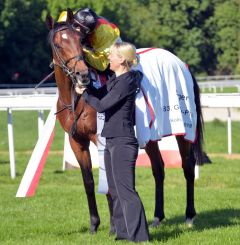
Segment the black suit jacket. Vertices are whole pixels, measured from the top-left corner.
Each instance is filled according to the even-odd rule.
[[[88,90],[83,93],[83,97],[87,103],[93,107],[97,112],[105,112],[105,121],[104,126],[102,132],[102,136],[107,138],[125,136],[135,136],[134,127],[134,122],[135,100],[136,94],[139,90],[140,86],[140,82],[142,79],[142,73],[138,71],[130,71],[117,77],[115,75],[111,77],[107,84],[98,90],[98,95],[96,95],[96,91]]]

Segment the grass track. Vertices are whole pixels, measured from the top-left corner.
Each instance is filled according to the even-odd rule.
[[[16,159],[17,178],[13,180],[10,179],[9,161],[7,139],[6,113],[0,112],[0,163],[0,244],[114,244],[114,238],[108,236],[109,222],[109,216],[105,196],[97,194],[97,200],[101,222],[98,234],[93,236],[89,235],[89,218],[86,197],[84,191],[81,175],[78,170],[61,172],[63,141],[63,134],[57,122],[55,138],[52,147],[52,151],[47,160],[35,197],[24,199],[15,197],[20,182],[32,150],[37,139],[36,124],[36,113],[30,112],[13,112]],[[151,244],[239,244],[240,236],[240,164],[239,159],[226,159],[222,157],[211,157],[213,163],[200,167],[200,179],[195,182],[195,203],[198,214],[193,228],[189,229],[184,225],[185,199],[185,181],[181,169],[166,169],[165,190],[165,207],[166,219],[159,229],[150,229]],[[154,207],[154,183],[150,168],[137,168],[136,178],[138,191],[145,207],[148,222],[152,222]],[[222,153],[227,152],[226,141],[226,123],[215,121],[211,123],[207,123],[205,127],[206,153]],[[233,129],[234,133],[233,137],[233,152],[239,153],[240,129],[239,122],[234,122]],[[94,174],[96,185],[98,171],[94,169]],[[127,242],[116,242],[121,245]]]
[[[25,153],[17,153],[17,167],[18,177],[14,180],[9,179],[9,164],[6,160],[6,154],[0,154],[0,215],[1,219],[0,226],[0,244],[114,244],[114,238],[108,236],[109,222],[109,216],[105,196],[97,194],[97,200],[101,221],[100,229],[97,235],[91,236],[88,231],[89,227],[89,218],[86,198],[80,173],[78,170],[61,171],[62,157],[53,155],[49,156],[35,196],[31,198],[14,198],[29,156]],[[184,225],[185,197],[185,183],[181,169],[166,169],[165,190],[165,205],[166,219],[159,229],[150,229],[151,243],[158,244],[238,244],[239,240],[240,218],[240,208],[239,204],[240,198],[240,167],[239,160],[226,160],[222,158],[213,158],[213,164],[205,165],[200,168],[200,179],[195,182],[196,191],[195,198],[198,215],[195,221],[195,226],[190,230]],[[154,183],[150,168],[137,168],[137,189],[142,199],[146,212],[148,222],[150,223],[153,217],[154,199]],[[96,185],[98,171],[94,168],[94,174]],[[126,242],[116,242],[121,244]]]

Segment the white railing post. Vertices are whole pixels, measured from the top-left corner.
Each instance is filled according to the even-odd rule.
[[[65,152],[67,149],[68,145],[66,144],[69,144],[69,138],[68,133],[65,132],[64,135],[64,150],[63,159],[62,170],[65,171],[66,169],[66,159]]]
[[[44,115],[43,110],[39,110],[38,113],[38,136],[39,138],[43,130],[44,126]]]
[[[11,177],[13,180],[16,176],[15,160],[14,145],[13,127],[12,122],[12,111],[9,107],[7,110],[8,118],[8,134],[9,150],[10,166],[10,171]]]
[[[228,154],[232,154],[232,137],[231,122],[231,112],[230,108],[227,108],[228,112],[228,117],[227,121],[228,129]]]

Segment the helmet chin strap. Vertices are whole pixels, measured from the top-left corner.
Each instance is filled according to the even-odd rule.
[[[76,27],[73,26],[76,25],[80,27],[80,30],[82,33],[81,28],[83,28],[84,32],[84,34],[86,34],[90,33],[90,29],[86,26],[81,23],[76,19],[74,17],[74,21],[72,25],[72,28],[76,30]]]

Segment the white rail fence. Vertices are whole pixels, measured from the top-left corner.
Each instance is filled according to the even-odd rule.
[[[221,75],[217,76],[212,76],[200,77],[196,77],[199,86],[202,92],[206,92],[204,91],[207,90],[215,93],[217,92],[217,88],[219,88],[221,92],[223,92],[223,88],[229,87],[233,87],[237,88],[237,91],[240,92],[240,75]]]
[[[223,89],[229,87],[235,87],[239,93],[240,91],[240,80],[234,80],[230,81],[212,81],[202,82],[198,82],[198,84],[202,92],[205,92],[206,90],[211,91],[215,93],[217,92],[217,88],[219,88],[222,93],[223,91]]]
[[[222,93],[223,89],[223,88],[230,87],[235,87],[237,90],[239,94],[240,92],[240,75],[219,75],[217,76],[196,77],[199,86],[202,92],[209,91],[216,93],[218,88]],[[57,90],[56,85],[55,83],[48,83],[50,84],[45,84],[45,87],[41,87],[36,90],[34,88],[36,84],[0,84],[0,96],[3,95],[10,95],[31,94],[55,94]],[[11,86],[15,86],[15,88],[13,89],[7,89],[8,87],[11,88]],[[17,89],[16,87],[17,85],[18,87]]]
[[[7,115],[8,121],[8,134],[9,152],[10,166],[10,170],[11,178],[15,178],[16,176],[15,158],[14,143],[14,135],[12,117],[12,112],[15,111],[22,111],[31,110],[38,111],[38,135],[40,135],[43,128],[44,124],[43,114],[44,110],[50,110],[54,101],[56,97],[57,96],[52,94],[50,95],[40,95],[35,94],[37,95],[26,95],[4,96],[0,96],[0,110],[6,111],[8,116]]]
[[[9,149],[10,169],[11,179],[16,177],[14,142],[14,135],[12,117],[12,112],[18,110],[22,111],[27,110],[33,110],[38,111],[38,132],[40,136],[44,124],[43,113],[44,110],[50,110],[54,101],[56,98],[57,94],[27,94],[15,95],[10,95],[0,96],[0,110],[7,112],[8,116],[8,137]],[[202,108],[225,108],[228,112],[227,124],[228,132],[228,154],[232,154],[232,138],[231,121],[232,123],[231,114],[231,108],[240,108],[240,93],[234,94],[202,94],[201,96]]]

